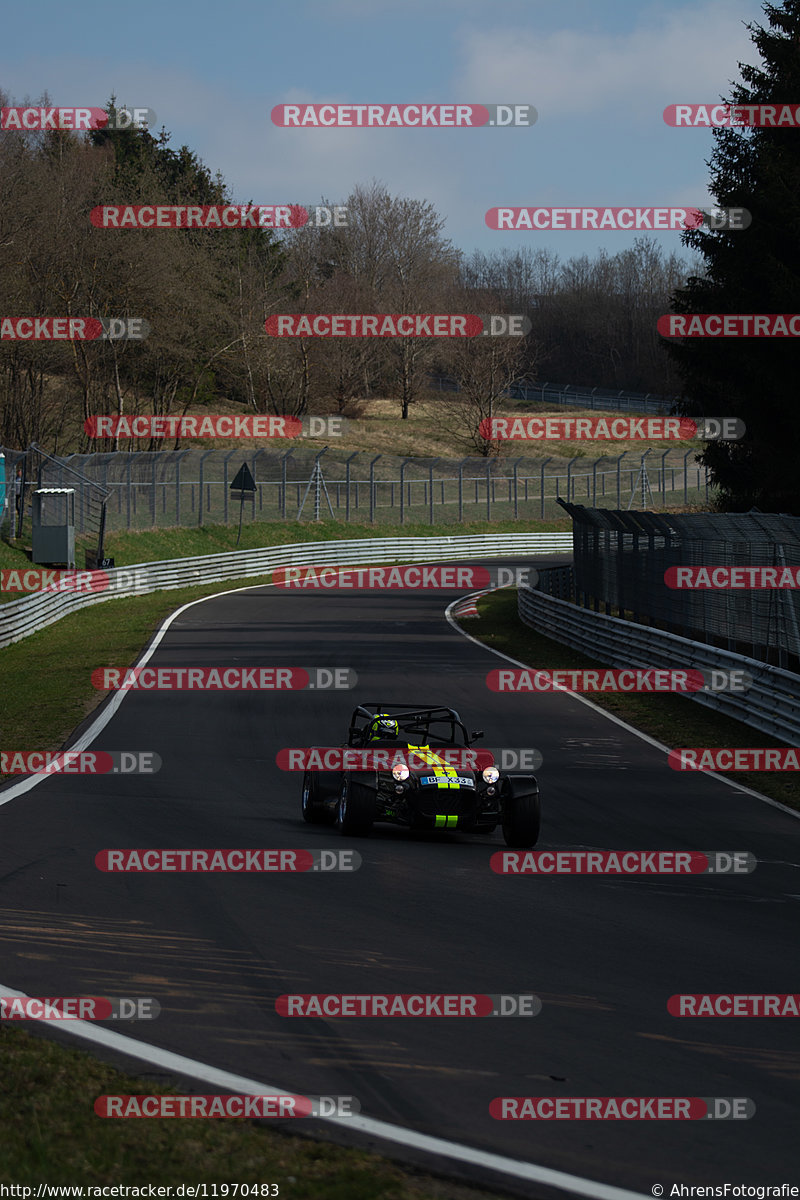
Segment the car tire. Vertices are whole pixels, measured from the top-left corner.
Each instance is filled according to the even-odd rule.
[[[541,808],[539,791],[515,796],[507,796],[503,809],[502,828],[506,845],[511,848],[530,848],[536,844],[539,837],[541,821]]]
[[[342,835],[347,836],[368,836],[375,820],[376,805],[374,792],[362,783],[350,779],[345,774],[340,787],[336,822]]]
[[[321,794],[319,772],[306,771],[303,777],[302,798],[301,802],[303,819],[309,824],[324,825],[332,825],[336,818],[336,810],[331,811],[326,805]]]

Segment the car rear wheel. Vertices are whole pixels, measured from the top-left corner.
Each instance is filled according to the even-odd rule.
[[[302,812],[304,820],[311,824],[333,824],[336,818],[336,810],[331,811],[329,807],[324,803],[324,798],[321,792],[319,776],[318,772],[306,771],[303,776],[302,797]]]
[[[375,819],[376,808],[374,792],[362,783],[348,779],[346,775],[341,784],[337,817],[337,824],[343,836],[367,836],[370,832]]]
[[[507,797],[503,810],[502,829],[506,845],[512,848],[528,848],[534,846],[539,838],[541,819],[540,794],[537,792]]]

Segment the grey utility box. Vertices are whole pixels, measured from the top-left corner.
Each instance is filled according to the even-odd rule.
[[[75,566],[75,490],[71,488],[41,488],[33,492],[32,503],[32,562],[41,565],[60,565]]]

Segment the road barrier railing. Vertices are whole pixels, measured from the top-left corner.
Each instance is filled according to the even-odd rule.
[[[103,601],[193,585],[267,575],[279,567],[305,565],[350,565],[391,563],[464,562],[472,559],[572,553],[572,532],[539,532],[428,537],[387,537],[309,542],[138,564],[108,570],[109,588],[98,592],[34,592],[0,605],[0,648],[18,642],[71,613]]]
[[[649,667],[675,669],[691,668],[703,671],[743,671],[753,682],[747,691],[692,692],[686,694],[698,703],[734,718],[751,727],[793,746],[800,746],[800,676],[762,662],[655,628],[639,625],[579,607],[567,601],[528,587],[519,587],[518,592],[518,614],[522,622],[548,638],[565,644],[612,668]]]

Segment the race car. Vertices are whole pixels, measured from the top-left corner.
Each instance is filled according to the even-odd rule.
[[[352,712],[346,745],[317,752],[316,765],[334,763],[336,769],[309,769],[304,772],[302,790],[302,814],[307,823],[336,825],[344,836],[368,836],[375,822],[387,822],[417,830],[457,830],[469,833],[492,833],[500,823],[506,846],[528,849],[538,841],[540,825],[540,795],[536,777],[531,774],[508,774],[492,764],[490,752],[472,749],[473,743],[484,736],[481,730],[469,733],[454,708],[362,703]]]

